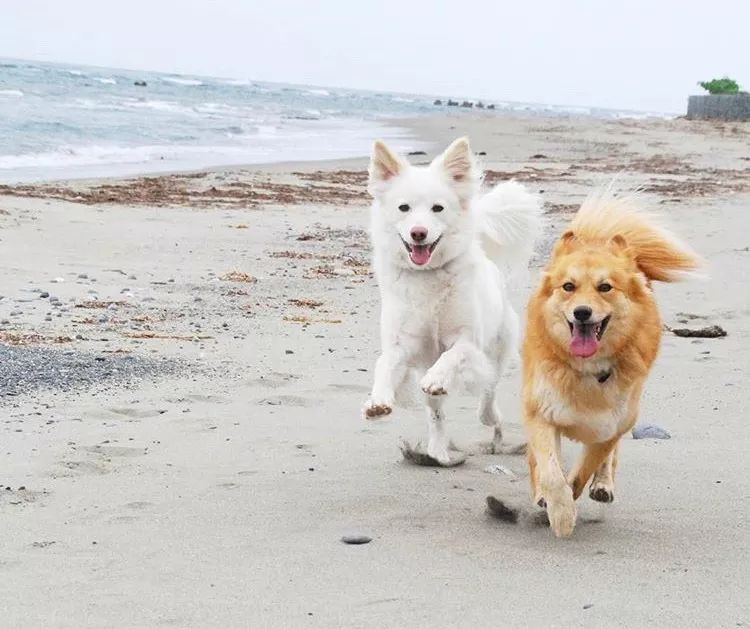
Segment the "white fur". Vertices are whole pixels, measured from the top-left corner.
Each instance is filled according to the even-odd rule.
[[[526,267],[542,224],[540,199],[515,182],[501,184],[480,197],[478,193],[481,177],[466,139],[457,140],[428,166],[416,168],[382,144],[376,142],[370,167],[369,189],[373,196],[371,231],[374,254],[374,266],[381,294],[381,354],[377,361],[372,392],[364,410],[370,418],[389,413],[410,375],[416,375],[426,398],[429,431],[428,454],[443,463],[448,462],[448,439],[445,433],[442,404],[445,394],[467,386],[481,390],[480,418],[483,424],[494,427],[498,442],[501,437],[500,416],[495,403],[495,387],[507,364],[518,353],[519,323],[506,292],[507,271]],[[411,260],[404,243],[414,244],[411,233],[414,226],[427,229],[426,244],[439,240],[428,263],[420,267]],[[437,213],[433,209],[436,204],[445,208]],[[408,212],[398,209],[408,204]]]

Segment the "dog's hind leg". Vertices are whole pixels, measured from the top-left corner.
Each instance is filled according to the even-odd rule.
[[[617,464],[618,454],[618,444],[611,451],[605,460],[595,473],[589,488],[589,497],[596,502],[610,503],[614,501],[614,477]]]
[[[452,447],[445,430],[445,417],[442,409],[444,397],[438,396],[428,396],[426,398],[426,413],[428,428],[428,444],[426,454],[421,448],[419,443],[414,449],[407,443],[402,444],[402,451],[404,458],[408,461],[419,465],[430,466],[453,467],[466,461],[466,455]]]
[[[481,442],[480,449],[483,453],[490,454],[509,454],[520,455],[526,453],[526,443],[516,444],[509,444],[503,443],[502,420],[502,415],[497,406],[497,402],[495,388],[484,390],[481,396],[479,410],[479,417],[482,424],[493,429],[492,439],[488,442]]]
[[[491,385],[484,389],[480,398],[479,415],[480,423],[493,429],[492,441],[480,443],[480,448],[484,453],[493,454],[524,454],[526,450],[526,443],[512,445],[503,443],[502,416],[497,403],[497,390],[499,379],[506,370],[511,360],[516,353],[515,348],[503,347],[499,353],[496,360],[495,378]]]

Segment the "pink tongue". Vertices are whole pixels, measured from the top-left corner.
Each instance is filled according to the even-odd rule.
[[[589,357],[597,352],[599,343],[592,331],[592,334],[583,334],[581,326],[575,325],[573,327],[573,334],[570,346],[571,353],[575,356],[584,358]]]
[[[429,246],[425,245],[413,245],[410,253],[410,257],[413,263],[420,266],[424,265],[429,262],[431,256],[431,252]]]

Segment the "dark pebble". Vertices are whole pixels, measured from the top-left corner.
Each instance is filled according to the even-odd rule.
[[[43,291],[45,292],[41,292],[39,296],[41,297],[39,298],[48,298],[49,296],[49,292]]]
[[[372,538],[366,535],[354,534],[350,535],[346,535],[342,536],[341,541],[346,544],[357,545],[366,544],[372,541]]]
[[[583,604],[583,609],[586,610],[587,610],[593,607],[593,604],[585,604],[584,606]]]

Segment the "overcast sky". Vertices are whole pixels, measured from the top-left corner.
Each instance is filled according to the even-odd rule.
[[[700,93],[696,81],[728,74],[750,89],[750,1],[648,0],[532,0],[509,2],[501,0],[296,0],[2,0],[0,22],[0,56],[287,82],[522,101],[678,112],[684,111],[688,93]]]

